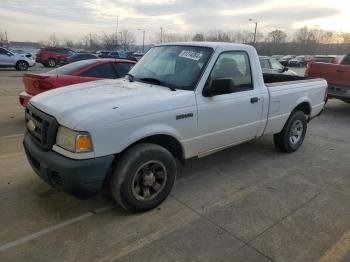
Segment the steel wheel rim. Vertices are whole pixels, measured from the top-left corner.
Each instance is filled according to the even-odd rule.
[[[152,160],[141,165],[137,170],[134,175],[132,182],[132,193],[135,199],[140,201],[145,202],[152,200],[162,192],[165,187],[167,180],[167,172],[165,167],[163,163],[158,161]]]
[[[51,67],[55,66],[55,64],[54,60],[49,60],[49,64]]]
[[[303,134],[304,127],[303,126],[303,122],[300,120],[296,120],[292,125],[290,132],[290,135],[289,140],[292,145],[296,145],[301,141]]]

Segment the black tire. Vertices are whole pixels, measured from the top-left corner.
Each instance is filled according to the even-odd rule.
[[[57,63],[55,59],[54,58],[50,58],[46,61],[48,62],[46,63],[48,67],[52,67],[50,68],[56,67]]]
[[[274,135],[274,143],[277,148],[282,152],[291,153],[297,151],[303,143],[307,129],[307,119],[305,114],[301,111],[294,111],[290,116],[285,125],[283,129],[280,133]]]
[[[125,151],[115,165],[110,182],[111,193],[118,204],[127,210],[134,213],[147,211],[156,207],[162,203],[170,193],[175,181],[177,172],[176,161],[170,152],[166,149],[156,144],[142,143],[131,147]],[[162,170],[165,170],[162,175],[156,175],[162,173]]]
[[[17,62],[15,67],[17,69],[15,70],[24,71],[28,70],[29,66],[29,65],[26,61],[22,60],[20,60],[18,61]]]

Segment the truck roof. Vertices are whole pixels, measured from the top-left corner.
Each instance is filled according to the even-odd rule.
[[[239,49],[243,48],[244,49],[248,47],[251,47],[252,49],[252,46],[244,44],[231,43],[223,42],[211,42],[194,41],[190,42],[179,42],[167,43],[158,45],[156,46],[173,45],[177,45],[192,46],[209,47],[215,49],[219,47],[231,48],[235,49]]]

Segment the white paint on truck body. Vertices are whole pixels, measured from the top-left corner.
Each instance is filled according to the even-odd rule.
[[[184,158],[207,155],[220,149],[262,136],[268,133],[277,133],[281,131],[292,111],[300,104],[304,102],[308,103],[312,109],[310,118],[320,113],[324,106],[324,94],[328,84],[323,80],[305,80],[265,85],[257,53],[253,47],[239,44],[194,42],[192,43],[176,43],[170,45],[183,45],[209,47],[214,50],[213,54],[194,91],[187,91],[183,90],[171,91],[166,87],[138,82],[130,82],[125,79],[105,80],[79,84],[50,91],[34,97],[30,103],[40,110],[55,117],[59,124],[78,131],[88,131],[92,137],[94,152],[86,155],[86,158],[97,157],[120,153],[138,140],[154,135],[170,135],[181,143]],[[227,51],[242,51],[247,53],[249,57],[254,87],[252,90],[204,98],[202,94],[204,86],[219,55]],[[81,159],[82,155],[66,152],[60,148],[59,153],[71,158]],[[177,116],[188,114],[192,117],[177,119]],[[257,103],[250,103],[252,96],[259,99]]]

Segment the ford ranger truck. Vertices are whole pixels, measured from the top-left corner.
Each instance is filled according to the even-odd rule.
[[[298,150],[303,143],[309,121],[321,113],[325,104],[327,85],[325,80],[288,75],[274,74],[262,74],[257,52],[252,46],[228,43],[192,42],[184,43],[163,44],[152,48],[132,69],[124,79],[104,80],[74,85],[46,92],[34,97],[27,106],[25,116],[27,129],[24,139],[24,147],[29,161],[34,171],[48,184],[67,193],[81,197],[87,197],[99,192],[104,184],[108,185],[114,198],[119,205],[132,212],[142,212],[158,206],[169,194],[174,184],[177,172],[177,163],[193,157],[203,157],[232,146],[269,134],[274,134],[274,144],[280,151],[290,153]]]
[[[327,80],[328,84],[328,98],[334,98],[339,99],[345,102],[350,103],[350,54],[348,54],[341,62],[340,64],[322,63],[316,62],[318,63],[312,63],[308,64],[307,69],[306,67],[305,75],[311,77],[323,78]]]

